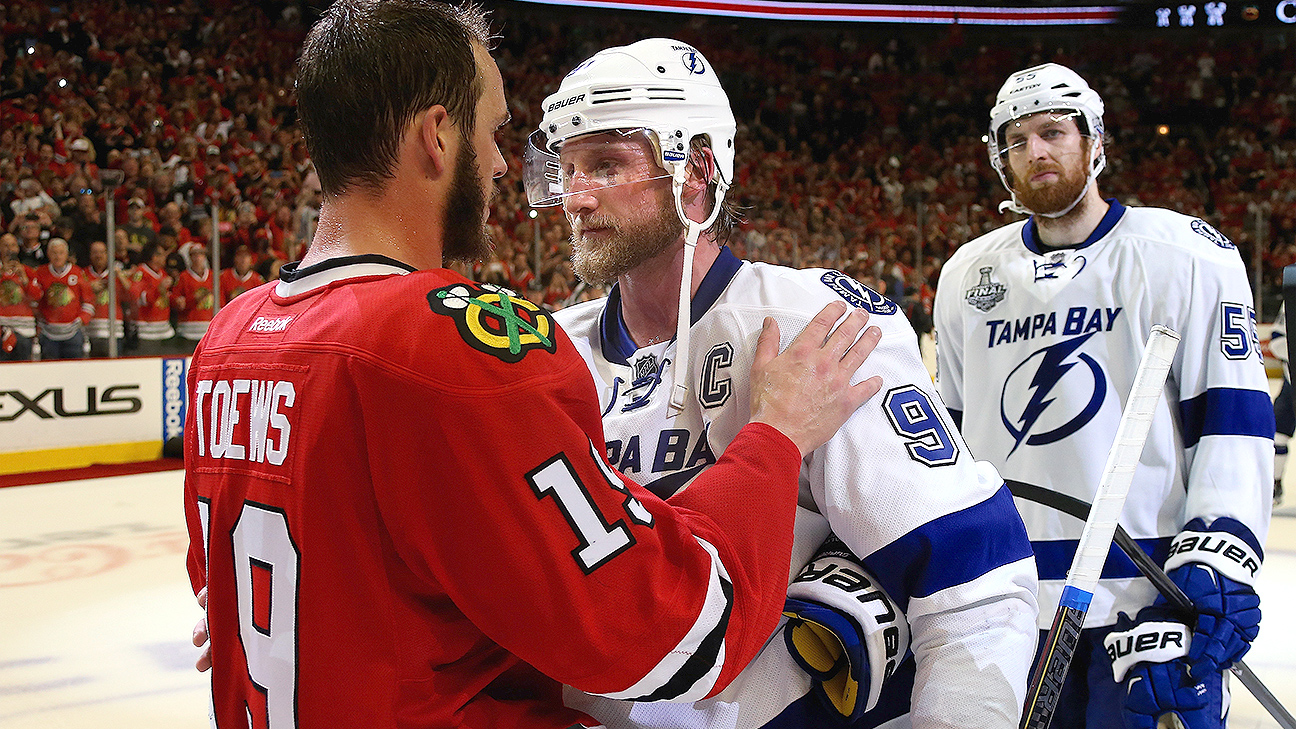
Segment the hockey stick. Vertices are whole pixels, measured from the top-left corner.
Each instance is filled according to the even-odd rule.
[[[1114,541],[1136,566],[1143,575],[1148,578],[1173,607],[1185,615],[1195,615],[1195,608],[1179,586],[1172,581],[1155,561],[1118,524],[1114,534]],[[1082,520],[1087,520],[1090,510],[1090,504],[1071,496],[1021,482],[1007,481],[1011,493],[1016,497],[1044,505]],[[1243,685],[1270,714],[1282,729],[1296,729],[1296,720],[1258,677],[1243,661],[1239,660],[1230,668]]]
[[[1100,479],[1094,502],[1077,547],[1053,622],[1029,682],[1021,725],[1022,729],[1047,729],[1052,719],[1092,596],[1111,545],[1115,530],[1179,341],[1179,335],[1165,327],[1155,324],[1149,337]]]

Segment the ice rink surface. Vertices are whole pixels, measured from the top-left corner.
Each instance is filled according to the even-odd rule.
[[[0,489],[0,729],[203,729],[208,727],[208,681],[192,667],[198,651],[190,643],[191,628],[200,616],[183,566],[187,542],[182,507],[182,471],[154,473]],[[1289,709],[1296,709],[1296,591],[1296,505],[1276,509],[1258,585],[1264,614],[1260,635],[1245,661]],[[1234,679],[1231,727],[1238,729],[1279,727]],[[1287,484],[1296,484],[1289,467]]]

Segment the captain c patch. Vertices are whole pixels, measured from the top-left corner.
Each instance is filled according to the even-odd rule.
[[[430,291],[427,295],[429,306],[434,313],[452,318],[461,336],[469,346],[509,363],[520,362],[530,350],[539,349],[552,353],[556,350],[556,327],[550,314],[528,300],[513,295],[509,290],[487,284],[455,284]]]

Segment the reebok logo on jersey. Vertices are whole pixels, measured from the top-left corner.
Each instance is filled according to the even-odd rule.
[[[539,349],[552,353],[556,351],[556,328],[550,314],[528,300],[515,296],[507,289],[486,284],[455,284],[430,291],[426,297],[432,312],[451,318],[464,341],[473,348],[508,363],[520,362],[530,350]]]
[[[267,318],[260,316],[256,317],[252,323],[248,326],[248,332],[263,333],[277,333],[285,331],[295,316],[290,315],[288,316]]]

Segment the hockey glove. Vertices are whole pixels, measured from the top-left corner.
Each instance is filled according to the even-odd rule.
[[[902,611],[841,541],[831,534],[789,587],[784,613],[789,619],[784,630],[784,639],[793,658],[812,677],[812,691],[835,712],[852,722],[876,706],[884,684],[893,674],[907,653],[909,645],[909,627]]]
[[[1208,529],[1201,519],[1194,519],[1173,539],[1165,567],[1169,576],[1192,601],[1198,613],[1191,649],[1187,657],[1192,666],[1194,675],[1201,677],[1227,669],[1245,654],[1258,633],[1260,619],[1259,598],[1252,586],[1264,555],[1250,531],[1238,521],[1230,518],[1219,518]],[[1162,596],[1153,604],[1160,607],[1166,603]]]
[[[1163,619],[1164,613],[1158,608],[1148,607],[1140,611],[1137,624],[1122,612],[1114,629],[1103,641],[1112,662],[1114,678],[1119,683],[1123,682],[1126,692],[1122,714],[1127,729],[1152,729],[1177,725],[1170,721],[1171,715],[1186,729],[1220,729],[1221,719],[1208,709],[1208,686],[1191,674],[1186,657],[1193,639],[1191,630],[1182,623]],[[1220,680],[1219,673],[1210,674],[1216,682]]]

